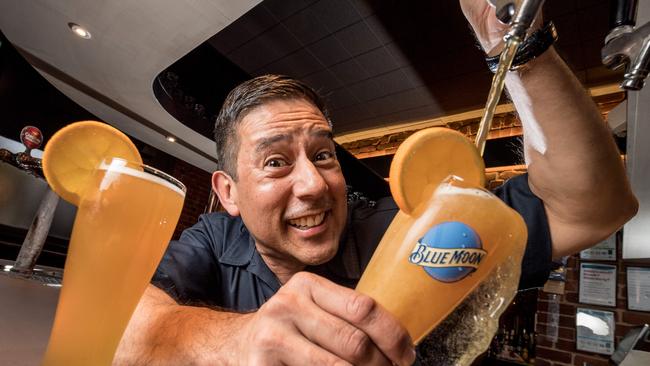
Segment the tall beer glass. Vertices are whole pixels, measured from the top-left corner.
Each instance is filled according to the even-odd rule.
[[[113,158],[104,161],[94,172],[92,182],[82,194],[75,220],[65,267],[62,287],[52,331],[43,364],[47,366],[110,365],[119,342],[132,314],[153,274],[172,235],[181,212],[186,190],[182,183],[168,175],[148,166],[131,163],[121,159]]]
[[[520,215],[483,187],[473,187],[457,177],[449,177],[437,189],[429,188],[429,200],[420,204],[410,216],[401,211],[396,216],[382,239],[356,289],[370,296],[399,319],[407,329],[416,344],[461,303],[466,296],[491,273],[494,268],[509,258],[518,258],[519,263],[513,267],[519,270],[527,236],[527,229]],[[513,281],[518,281],[519,275],[515,275]]]

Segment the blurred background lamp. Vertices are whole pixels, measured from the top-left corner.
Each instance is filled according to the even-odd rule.
[[[92,37],[91,36],[90,32],[81,26],[75,23],[68,23],[68,25],[72,31],[74,33],[78,36],[85,39],[89,39]]]

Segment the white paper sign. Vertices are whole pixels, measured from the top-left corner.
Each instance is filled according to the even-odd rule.
[[[580,252],[580,258],[590,260],[616,260],[616,232],[610,236],[610,237],[596,245],[590,248],[584,250]]]
[[[576,348],[580,350],[610,355],[614,353],[614,337],[615,331],[614,312],[603,311],[592,309],[578,308],[576,314]]]
[[[588,263],[581,263],[580,268],[579,302],[598,305],[611,306],[616,306],[616,265]]]
[[[636,267],[627,267],[627,286],[628,308],[631,310],[650,311],[650,268]]]

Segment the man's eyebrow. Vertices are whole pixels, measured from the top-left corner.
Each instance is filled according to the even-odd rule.
[[[276,135],[259,139],[254,150],[259,153],[265,150],[270,146],[278,142],[285,141],[289,142],[294,138],[288,134],[280,134]],[[322,138],[326,138],[333,141],[333,135],[331,130],[323,129],[317,129],[319,130],[310,131],[309,134],[313,137]]]
[[[255,148],[255,150],[257,153],[261,152],[265,150],[270,146],[278,142],[283,141],[288,141],[292,140],[292,136],[285,134],[280,134],[269,137],[267,137],[259,139],[257,144]]]
[[[311,131],[310,134],[313,137],[325,137],[331,140],[333,140],[333,135],[331,130],[321,129],[317,129],[319,130]]]

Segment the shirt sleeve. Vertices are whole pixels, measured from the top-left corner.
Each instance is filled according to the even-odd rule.
[[[164,291],[178,302],[182,304],[207,301],[216,295],[211,293],[215,290],[214,282],[219,280],[220,274],[214,252],[215,234],[221,231],[219,225],[223,220],[211,219],[206,215],[202,215],[197,224],[183,231],[179,239],[170,241],[169,245],[152,279],[151,283]]]
[[[510,179],[503,185],[495,190],[494,194],[519,213],[525,221],[528,231],[528,237],[526,249],[522,262],[522,271],[519,286],[519,290],[543,286],[548,278],[552,264],[551,237],[548,222],[543,203],[539,198],[532,193],[528,184],[528,173]]]

